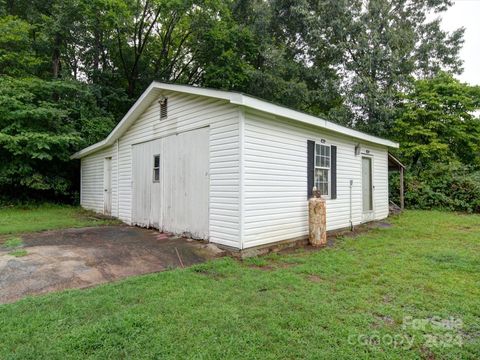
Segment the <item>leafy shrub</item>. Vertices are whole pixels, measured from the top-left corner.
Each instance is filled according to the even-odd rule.
[[[0,159],[0,202],[8,202],[9,198],[18,201],[54,200],[71,202],[75,197],[75,191],[78,186],[79,163],[70,160],[70,154],[105,137],[114,125],[113,117],[98,106],[97,99],[91,88],[84,84],[72,81],[47,81],[36,78],[15,79],[7,76],[0,76]]]
[[[473,212],[480,213],[480,171],[472,171],[471,167],[455,163],[446,164],[444,163],[434,163],[427,169],[415,171],[411,171],[407,170],[405,174],[405,203],[406,207],[418,209],[438,209],[467,212],[471,213]],[[392,174],[390,177],[391,200],[397,203],[399,202],[398,178],[398,174]]]

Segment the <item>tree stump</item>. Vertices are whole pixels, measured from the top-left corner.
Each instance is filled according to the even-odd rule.
[[[320,198],[311,198],[309,201],[309,241],[312,246],[322,246],[326,245],[327,241],[326,230],[326,204],[324,199]]]

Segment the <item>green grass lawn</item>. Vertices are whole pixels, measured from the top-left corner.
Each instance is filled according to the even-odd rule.
[[[117,221],[96,218],[94,213],[85,210],[78,207],[62,205],[44,204],[46,205],[36,205],[21,207],[0,207],[0,235],[46,230],[50,230],[64,228],[92,226],[113,223]]]
[[[316,251],[301,251],[287,255],[276,255],[241,262],[227,258],[188,268],[132,278],[119,282],[85,290],[74,290],[26,299],[13,304],[0,306],[0,358],[36,359],[99,358],[239,359],[285,359],[308,358],[316,359],[371,358],[397,359],[414,358],[439,359],[474,359],[480,357],[480,216],[435,212],[410,211],[391,221],[394,227],[377,229],[356,238],[339,239],[334,247]]]

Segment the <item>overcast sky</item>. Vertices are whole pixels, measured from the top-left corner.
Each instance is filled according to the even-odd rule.
[[[471,84],[480,85],[480,0],[456,0],[454,5],[446,12],[442,13],[442,21],[444,29],[450,31],[463,26],[466,30],[464,36],[465,41],[460,56],[464,62],[463,66],[464,70],[463,74],[459,76],[460,80]]]

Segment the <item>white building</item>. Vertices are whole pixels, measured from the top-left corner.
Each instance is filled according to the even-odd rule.
[[[287,240],[305,238],[308,234],[308,198],[313,186],[317,186],[327,198],[327,230],[333,230],[387,217],[389,209],[388,190],[388,147],[397,148],[399,144],[334,124],[322,119],[238,93],[153,82],[106,139],[74,154],[72,158],[81,159],[81,205],[85,208],[116,217],[128,224],[149,227],[180,234],[184,233],[222,245],[242,249]]]

